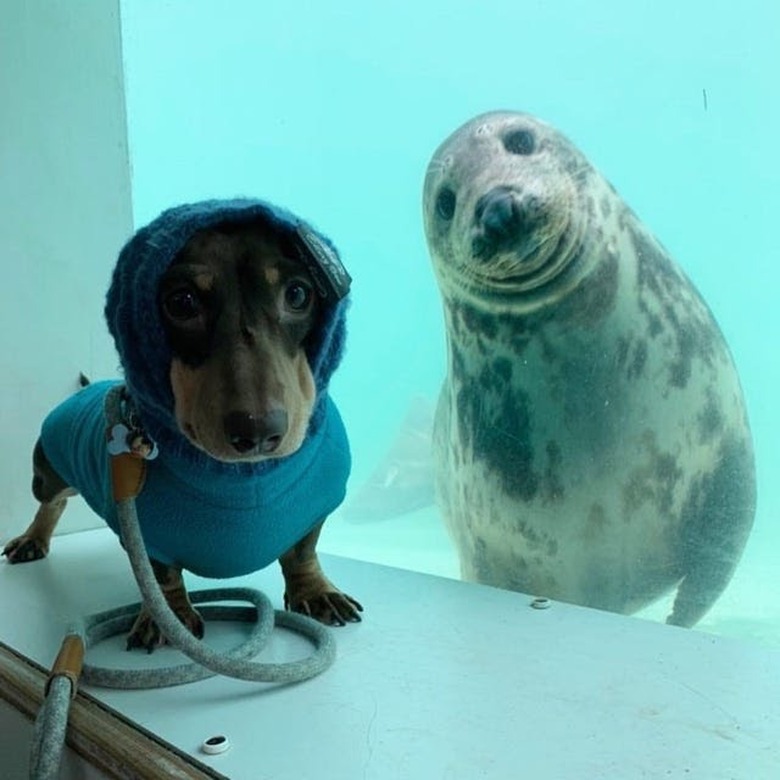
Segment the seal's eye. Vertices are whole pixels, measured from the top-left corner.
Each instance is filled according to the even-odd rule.
[[[530,131],[526,129],[522,129],[513,131],[504,137],[503,142],[506,150],[512,154],[523,155],[529,155],[533,153],[536,145],[534,134]]]
[[[189,322],[201,316],[203,312],[202,302],[196,293],[191,290],[186,288],[182,288],[174,291],[167,295],[163,300],[162,305],[164,312],[170,320],[180,323],[184,323]]]
[[[451,220],[454,214],[456,205],[456,195],[450,188],[444,188],[439,193],[436,200],[435,208],[438,216],[447,221]]]
[[[287,309],[297,313],[302,313],[308,310],[312,301],[313,295],[311,286],[307,283],[300,279],[296,279],[288,283],[284,291],[284,302]]]

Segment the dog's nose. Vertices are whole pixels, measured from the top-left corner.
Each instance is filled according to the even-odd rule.
[[[224,417],[224,426],[227,437],[234,449],[241,454],[246,454],[256,450],[261,454],[271,454],[278,448],[287,429],[288,423],[287,413],[282,409],[274,409],[260,416],[242,411],[232,411]]]

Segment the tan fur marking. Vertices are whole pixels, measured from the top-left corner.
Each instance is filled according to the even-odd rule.
[[[203,273],[198,273],[193,276],[192,281],[199,291],[204,292],[209,292],[214,288],[215,282],[215,277],[213,273],[209,272],[201,272]]]
[[[270,266],[263,269],[263,273],[266,280],[269,286],[276,286],[280,283],[281,275],[278,267],[274,266]]]
[[[174,412],[177,423],[183,434],[192,440],[194,444],[198,444],[198,437],[193,425],[193,415],[198,406],[198,400],[203,379],[202,373],[188,367],[180,361],[174,358],[171,363],[170,374],[170,379],[174,397]]]
[[[317,557],[316,546],[322,527],[321,523],[283,555],[279,559],[285,581],[284,603],[286,609],[308,615],[323,623],[333,625],[343,625],[347,622],[361,622],[359,614],[363,609],[361,604],[335,587],[324,575]]]

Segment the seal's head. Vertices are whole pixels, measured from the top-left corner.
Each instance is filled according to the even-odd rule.
[[[159,443],[161,451],[201,462],[239,461],[250,470],[263,470],[270,456],[282,456],[298,448],[304,436],[314,434],[322,422],[329,379],[342,357],[349,278],[330,242],[297,216],[261,200],[237,199],[194,203],[171,208],[136,233],[121,251],[107,296],[105,314],[120,357],[127,388],[148,434]],[[286,255],[306,270],[316,294],[315,321],[298,340],[305,365],[306,413],[288,447],[286,438],[276,450],[280,436],[269,436],[259,445],[241,432],[256,421],[248,414],[219,416],[216,425],[235,428],[230,437],[236,449],[222,452],[205,426],[182,424],[189,414],[175,385],[203,385],[196,372],[211,374],[209,388],[235,386],[235,377],[250,372],[240,355],[259,338],[248,323],[249,312],[267,309],[273,314],[275,302],[255,303],[246,300],[261,274],[246,264],[257,246],[278,252],[283,268]],[[186,327],[198,325],[191,298],[173,291],[173,319],[183,320],[181,344],[171,345],[171,312],[162,309],[161,292],[168,284],[175,266],[176,275],[194,270],[192,291],[213,308],[204,319],[218,321],[211,329],[202,326],[200,343],[194,348]],[[221,273],[196,273],[202,266],[192,262],[193,251],[205,259],[218,254],[221,244],[233,247],[231,263],[235,270],[229,299],[223,289],[214,290]],[[210,406],[219,408],[212,395],[197,402],[206,417]],[[280,343],[280,353],[294,349],[291,339]],[[235,330],[235,347],[229,345],[225,330]],[[249,236],[238,241],[230,238],[238,233]],[[223,353],[217,361],[212,354],[218,349]],[[209,349],[208,360],[198,352]],[[303,294],[294,286],[291,293]],[[273,315],[269,321],[276,328]]]
[[[454,289],[460,296],[501,298],[536,292],[561,275],[574,258],[585,226],[587,210],[582,203],[583,183],[593,170],[583,155],[554,128],[527,114],[508,112],[494,112],[475,117],[452,134],[436,151],[426,173],[423,208],[426,234],[438,279],[445,293]]]

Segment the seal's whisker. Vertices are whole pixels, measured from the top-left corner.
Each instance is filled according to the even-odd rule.
[[[437,174],[444,170],[445,166],[445,161],[441,159],[437,159],[433,158],[428,165],[427,170],[428,174]]]

